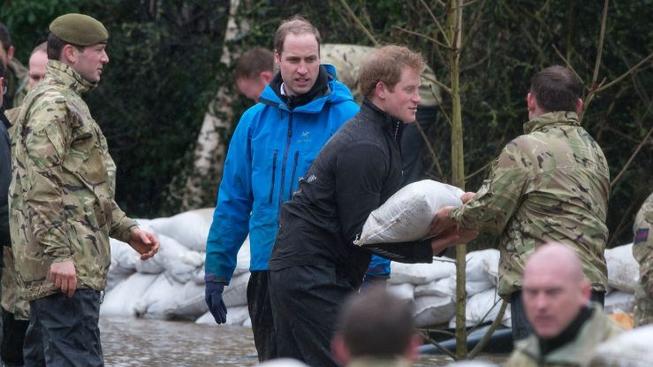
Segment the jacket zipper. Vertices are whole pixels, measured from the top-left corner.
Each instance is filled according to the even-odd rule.
[[[279,209],[283,203],[283,195],[285,183],[285,176],[286,164],[292,136],[292,125],[293,115],[291,111],[289,114],[288,128],[286,144],[281,169],[281,177],[279,195]]]
[[[271,204],[272,202],[275,184],[277,159],[278,151],[278,150],[275,149],[273,153],[272,164],[272,172],[270,189],[269,194],[269,203]]]
[[[291,178],[290,188],[288,196],[288,200],[290,200],[294,191],[294,186],[297,181],[296,176],[296,171],[298,164],[299,151],[295,151],[294,157],[294,161],[293,166]]]

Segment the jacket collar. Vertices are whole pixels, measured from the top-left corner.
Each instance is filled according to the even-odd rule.
[[[394,358],[363,357],[359,357],[353,359],[348,365],[348,367],[408,367],[412,365],[408,360],[400,357]]]
[[[601,338],[606,333],[602,332],[604,325],[611,322],[598,304],[593,303],[589,305],[592,310],[592,316],[586,320],[574,340],[547,354],[545,359],[547,363],[554,363],[575,365],[579,364],[579,359],[587,355],[587,351],[592,349],[592,347],[598,343],[597,339]],[[535,360],[542,358],[537,338],[535,335],[531,335],[517,346],[527,355]]]
[[[82,94],[93,89],[97,86],[97,83],[90,82],[85,79],[69,65],[56,60],[49,60],[46,69],[46,73],[45,77],[52,79],[55,83],[62,84],[66,86],[78,94]]]
[[[360,114],[363,119],[373,121],[378,124],[392,135],[394,140],[399,144],[403,130],[404,123],[382,110],[372,103],[369,99],[365,98],[361,106]]]
[[[523,125],[524,131],[527,134],[536,131],[541,130],[546,127],[549,127],[553,125],[572,125],[581,126],[576,112],[568,111],[557,111],[543,114],[527,122]]]
[[[292,109],[293,112],[310,113],[321,113],[326,103],[339,103],[347,101],[353,101],[353,96],[346,86],[336,80],[336,69],[331,65],[320,65],[328,75],[327,80],[328,89],[325,94],[316,97],[312,100],[305,104]],[[285,100],[282,100],[270,83],[264,89],[259,99],[259,102],[268,105],[287,111],[291,111]]]

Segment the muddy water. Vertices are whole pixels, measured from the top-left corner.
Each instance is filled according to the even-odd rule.
[[[152,367],[157,366],[192,367],[224,366],[231,367],[256,365],[257,361],[251,329],[242,327],[228,326],[217,327],[186,322],[174,322],[155,320],[102,318],[100,324],[106,367]],[[451,361],[447,358],[442,356],[424,356],[415,366],[445,366]]]

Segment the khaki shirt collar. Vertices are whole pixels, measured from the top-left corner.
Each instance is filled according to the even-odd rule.
[[[551,112],[540,115],[529,121],[524,124],[523,126],[525,134],[540,130],[546,127],[549,127],[553,125],[574,125],[581,126],[576,112],[566,111],[557,111],[555,112]]]
[[[93,89],[97,86],[97,83],[92,83],[85,79],[69,65],[56,60],[49,60],[47,64],[45,77],[48,78],[48,77],[65,85],[78,94],[82,94]]]

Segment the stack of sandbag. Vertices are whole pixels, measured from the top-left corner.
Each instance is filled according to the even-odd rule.
[[[204,264],[206,241],[212,218],[213,209],[200,209],[179,214],[171,217],[148,220],[138,219],[139,226],[156,234],[160,242],[159,252],[153,257],[145,261],[141,261],[138,255],[128,244],[112,239],[110,244],[112,256],[105,296],[101,308],[101,315],[106,316],[132,316],[145,318],[195,320],[205,314],[208,310],[204,300]],[[238,264],[230,286],[225,288],[224,297],[233,319],[246,304],[246,285],[249,278],[249,242],[246,240],[238,256]],[[241,319],[240,325],[247,320]]]
[[[605,251],[605,255],[608,272],[608,282],[609,288],[605,300],[605,310],[607,313],[622,312],[632,312],[634,305],[634,294],[639,281],[639,265],[632,254],[632,243],[630,244],[616,247]]]

